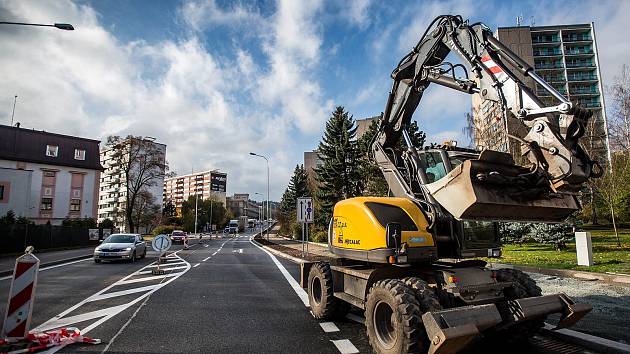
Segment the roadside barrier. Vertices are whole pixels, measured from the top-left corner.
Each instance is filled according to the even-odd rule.
[[[0,353],[16,354],[21,353],[31,353],[55,346],[63,346],[79,342],[84,343],[99,344],[100,340],[82,336],[78,328],[62,328],[45,332],[29,333],[40,261],[37,257],[32,254],[34,247],[28,246],[24,254],[16,259],[3,326],[0,335]]]
[[[9,295],[8,305],[6,309],[2,331],[2,337],[11,338],[24,338],[28,333],[30,324],[34,298],[40,261],[37,257],[32,254],[33,246],[28,246],[24,254],[16,259]]]

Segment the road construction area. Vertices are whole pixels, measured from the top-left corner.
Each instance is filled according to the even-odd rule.
[[[229,237],[207,238],[191,241],[189,249],[183,250],[181,245],[175,245],[162,268],[167,272],[161,276],[152,274],[158,254],[150,251],[146,259],[133,263],[117,262],[97,264],[88,259],[42,268],[39,275],[31,328],[42,330],[64,327],[78,327],[84,335],[103,340],[99,345],[76,344],[63,348],[54,347],[47,352],[168,353],[372,353],[366,334],[362,311],[355,309],[344,319],[332,322],[318,321],[310,314],[306,292],[299,286],[300,264],[274,254],[252,241],[252,232]],[[510,350],[514,353],[592,353],[597,352],[542,336],[533,338],[528,345]],[[486,343],[480,343],[469,352],[505,352]],[[0,293],[8,294],[11,279],[1,278]],[[6,304],[1,303],[0,312],[4,313]]]

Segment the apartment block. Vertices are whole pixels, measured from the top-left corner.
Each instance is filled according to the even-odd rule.
[[[593,111],[593,117],[581,142],[591,157],[605,164],[610,158],[607,137],[606,115],[594,23],[586,24],[528,27],[527,26],[498,28],[495,35],[512,50],[536,69],[534,70],[557,90],[570,100]],[[478,95],[473,95],[473,113],[474,143],[477,147],[509,152],[517,158],[521,153],[519,142],[507,138],[507,133],[522,135],[523,127],[514,117],[504,124],[498,104],[488,101],[482,101]],[[534,83],[532,79],[520,77],[546,105],[555,105],[560,103],[541,87]]]
[[[175,206],[179,215],[183,203],[191,196],[197,195],[200,199],[208,199],[212,197],[214,200],[219,201],[226,205],[226,196],[227,174],[223,173],[218,170],[209,170],[207,171],[199,172],[165,179],[163,185],[164,203],[171,201]]]
[[[99,160],[99,141],[78,137],[3,125],[0,125],[0,216],[11,210],[19,217],[26,217],[38,224],[44,224],[49,222],[53,225],[60,225],[65,218],[97,218],[97,203],[99,192],[99,177],[102,167]]]
[[[123,168],[114,157],[116,153],[113,149],[106,148],[100,151],[100,160],[104,169],[101,175],[100,184],[98,206],[98,221],[100,222],[106,219],[111,219],[119,231],[128,231],[124,212],[126,205],[128,195],[127,190],[127,182]],[[130,144],[137,144],[142,147],[140,150],[140,155],[145,150],[157,151],[162,164],[165,164],[166,150],[166,145],[155,142],[153,138],[146,138],[140,141],[139,139],[126,140],[125,143]],[[153,179],[145,189],[148,192],[152,195],[156,203],[161,206],[163,201],[164,169],[157,174],[162,176]],[[130,158],[131,152],[128,152],[127,159]],[[145,232],[146,230],[140,229],[139,232]]]

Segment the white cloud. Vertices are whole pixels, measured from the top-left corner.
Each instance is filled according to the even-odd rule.
[[[370,23],[370,18],[368,15],[368,11],[371,4],[371,0],[352,0],[350,1],[344,1],[341,11],[341,16],[351,23],[358,26],[360,29],[364,29],[368,27]]]
[[[0,4],[0,10],[17,19],[34,22],[43,19],[62,19],[76,26],[73,32],[32,28],[10,28],[0,33],[0,45],[6,52],[0,58],[4,87],[11,89],[0,97],[0,117],[10,116],[13,94],[19,95],[15,118],[25,127],[104,140],[109,134],[153,136],[167,145],[167,157],[173,169],[181,173],[210,168],[219,168],[228,173],[228,192],[266,192],[266,168],[263,161],[249,156],[250,150],[267,155],[271,160],[272,197],[279,197],[301,152],[294,152],[293,126],[310,131],[319,131],[324,110],[330,103],[322,100],[318,83],[308,78],[308,69],[317,63],[321,42],[317,28],[308,23],[319,7],[297,8],[291,3],[268,23],[275,32],[273,39],[265,39],[269,63],[256,63],[249,52],[239,48],[232,60],[217,56],[202,44],[195,32],[182,41],[142,42],[121,43],[99,23],[97,15],[90,6],[78,6],[69,0],[50,2],[16,2]],[[195,26],[209,26],[225,16],[235,19],[242,18],[253,12],[236,8],[205,17],[193,18],[188,22]],[[254,102],[265,95],[253,95],[262,89],[272,92],[268,105],[279,103],[280,109],[262,109]],[[205,2],[205,12],[221,11],[213,2]],[[182,13],[196,13],[188,3]]]
[[[199,1],[191,1],[184,4],[180,10],[185,21],[194,29],[199,31],[207,27],[220,26],[236,26],[240,25],[253,26],[264,26],[265,22],[257,10],[252,7],[247,7],[242,4],[237,4],[227,9],[222,8],[217,4],[215,0],[201,0]]]

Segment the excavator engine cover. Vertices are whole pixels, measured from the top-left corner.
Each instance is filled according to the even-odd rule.
[[[515,165],[510,155],[492,150],[484,150],[477,159],[466,160],[438,181],[425,185],[431,194],[441,206],[458,219],[546,222],[561,222],[578,209],[578,202],[574,195],[568,194],[554,193],[544,181],[537,172],[532,172],[521,166]]]
[[[329,230],[328,241],[331,252],[346,258],[377,263],[408,263],[433,261],[437,259],[437,249],[431,234],[427,229],[428,223],[424,215],[418,206],[407,198],[371,197],[358,197],[342,200],[335,205],[333,217]],[[387,237],[387,225],[394,226],[401,232],[397,238]]]

